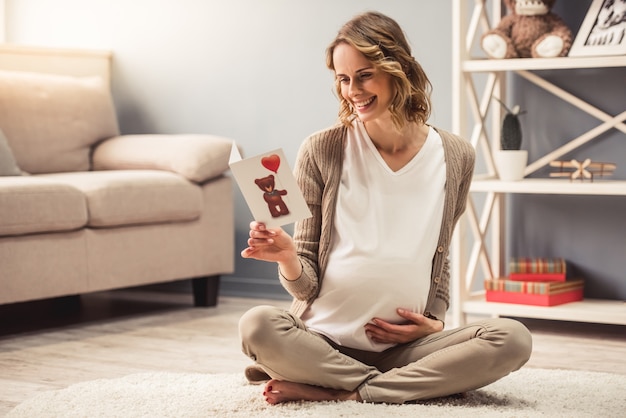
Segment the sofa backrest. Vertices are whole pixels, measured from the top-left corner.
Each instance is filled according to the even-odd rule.
[[[110,55],[103,53],[25,48],[14,48],[0,48],[0,125],[20,169],[29,173],[46,173],[76,171],[85,171],[91,168],[90,159],[91,147],[99,141],[120,134],[109,83]],[[85,66],[80,66],[81,58],[85,58]]]

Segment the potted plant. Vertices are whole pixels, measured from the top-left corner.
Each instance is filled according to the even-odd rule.
[[[524,171],[526,167],[529,153],[525,150],[521,150],[522,136],[521,124],[518,117],[525,112],[520,110],[520,105],[515,105],[511,111],[506,105],[496,98],[506,111],[502,124],[500,139],[500,149],[494,155],[495,162],[499,178],[505,181],[514,181],[521,180],[524,176]]]

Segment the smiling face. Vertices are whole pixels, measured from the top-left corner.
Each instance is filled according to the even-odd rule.
[[[393,98],[393,91],[390,75],[374,66],[362,53],[352,46],[346,43],[341,43],[334,48],[333,57],[336,80],[340,87],[341,95],[352,107],[361,121],[366,122],[372,121],[383,116],[389,117],[389,106]]]
[[[336,94],[340,99],[338,116],[344,126],[350,126],[355,117],[366,120],[372,120],[386,114],[385,123],[390,119],[395,128],[400,129],[408,122],[426,123],[430,115],[431,105],[430,95],[432,86],[422,67],[411,54],[411,49],[403,31],[396,21],[380,13],[371,11],[356,16],[341,27],[335,38],[326,49],[326,66],[337,76],[335,86]]]

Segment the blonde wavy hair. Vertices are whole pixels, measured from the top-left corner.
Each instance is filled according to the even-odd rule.
[[[394,125],[400,130],[407,122],[426,123],[430,115],[432,106],[430,97],[432,90],[432,86],[423,69],[411,54],[411,48],[403,31],[396,21],[381,13],[371,11],[356,16],[345,24],[339,31],[336,37],[326,50],[326,64],[330,70],[335,71],[333,56],[335,48],[340,44],[344,43],[352,46],[362,53],[374,66],[390,75],[395,93],[389,108]],[[350,125],[356,116],[352,107],[348,101],[342,97],[340,80],[335,80],[335,88],[340,101],[339,118],[344,125]]]

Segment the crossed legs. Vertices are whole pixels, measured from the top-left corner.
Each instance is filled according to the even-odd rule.
[[[258,376],[266,376],[264,395],[270,404],[299,400],[319,401],[324,400],[350,400],[374,402],[401,403],[411,400],[426,399],[448,395],[478,388],[493,382],[522,366],[529,358],[532,344],[530,334],[520,322],[506,319],[490,319],[452,330],[441,332],[408,344],[403,344],[380,353],[374,353],[340,347],[309,331],[300,319],[283,310],[268,306],[260,306],[251,309],[242,316],[239,326],[243,352],[257,363],[246,371],[250,380],[264,380]],[[257,378],[250,378],[256,372]]]

